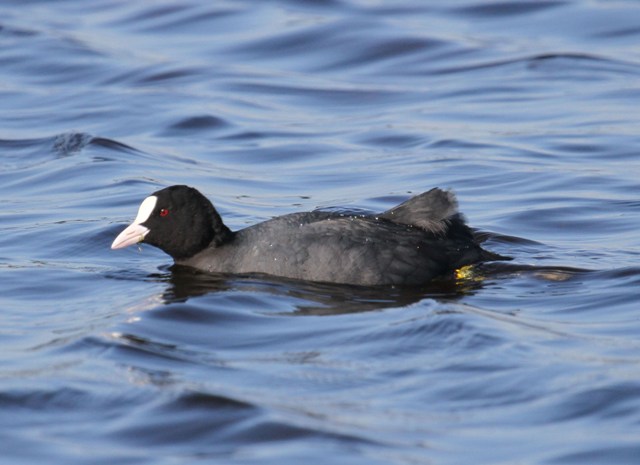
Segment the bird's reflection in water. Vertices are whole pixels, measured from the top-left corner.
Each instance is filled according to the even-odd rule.
[[[502,280],[526,276],[549,281],[566,281],[589,270],[565,267],[544,267],[506,263],[501,262],[466,267],[450,275],[437,279],[426,285],[411,287],[373,287],[310,282],[293,280],[258,274],[252,275],[235,275],[201,272],[192,268],[175,265],[163,268],[163,272],[150,276],[153,280],[166,282],[167,286],[162,295],[163,301],[167,304],[185,302],[189,299],[213,293],[232,291],[256,292],[280,296],[290,297],[297,300],[295,314],[304,315],[330,315],[361,312],[397,307],[404,307],[428,298],[443,302],[456,302],[464,296],[472,295],[485,286]]]
[[[473,271],[462,277],[455,274],[435,280],[430,284],[417,287],[372,287],[310,282],[279,278],[267,275],[233,275],[214,273],[205,273],[191,268],[174,265],[163,270],[164,272],[150,276],[153,280],[167,282],[167,287],[162,296],[163,301],[168,304],[183,302],[193,298],[213,293],[232,291],[256,292],[289,297],[297,300],[295,315],[329,315],[370,311],[394,307],[404,307],[428,298],[451,302],[476,291],[484,285],[484,279]]]

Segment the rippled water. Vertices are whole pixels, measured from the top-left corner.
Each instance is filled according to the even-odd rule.
[[[356,0],[220,2],[32,1],[0,2],[0,342],[0,462],[10,464],[184,464],[188,463],[351,464],[636,464],[640,455],[640,323],[639,315],[640,199],[640,5],[633,1],[392,1]],[[293,211],[340,207],[381,211],[434,186],[454,188],[471,225],[484,232],[487,249],[515,258],[508,265],[483,267],[461,282],[442,282],[419,289],[368,289],[233,276],[209,276],[171,270],[169,258],[154,248],[109,251],[110,243],[150,192],[178,182],[196,186],[213,201],[233,229]]]

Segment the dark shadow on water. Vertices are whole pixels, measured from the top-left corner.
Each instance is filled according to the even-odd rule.
[[[493,283],[497,280],[528,276],[548,281],[566,281],[590,271],[582,269],[557,266],[536,266],[499,262],[494,262],[464,269],[462,273],[438,279],[426,285],[418,287],[371,287],[299,281],[264,275],[237,275],[205,273],[188,267],[174,266],[165,268],[165,273],[155,274],[148,277],[156,281],[166,282],[167,287],[162,296],[166,304],[183,303],[190,299],[213,293],[232,291],[253,292],[288,297],[297,301],[295,315],[333,315],[372,311],[412,305],[424,299],[432,299],[445,303],[455,302],[466,296],[472,295],[481,289],[488,283]]]
[[[426,298],[431,298],[446,301],[454,301],[480,288],[482,284],[478,279],[467,282],[453,278],[437,280],[427,286],[402,288],[396,287],[372,287],[300,281],[260,274],[244,275],[214,274],[206,273],[190,268],[173,265],[165,273],[153,275],[152,279],[167,282],[167,287],[162,297],[166,304],[184,302],[189,299],[217,292],[234,291],[256,292],[289,297],[300,302],[295,313],[301,315],[330,315],[378,310],[387,308],[407,306]]]

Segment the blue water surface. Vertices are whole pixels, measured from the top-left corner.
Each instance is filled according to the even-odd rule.
[[[0,7],[0,464],[403,464],[638,464],[640,455],[640,4],[636,1],[332,0],[136,1],[4,0]],[[133,218],[142,199],[159,188],[180,183],[196,186],[213,201],[233,230],[288,212],[336,207],[381,211],[434,186],[453,189],[470,224],[483,233],[485,248],[514,258],[509,264],[479,268],[465,278],[412,289],[372,289],[237,276],[203,275],[170,268],[172,259],[150,246],[111,251],[112,238]]]

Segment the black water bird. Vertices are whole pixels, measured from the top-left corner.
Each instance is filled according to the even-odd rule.
[[[116,237],[111,248],[117,249],[142,242],[158,247],[173,258],[176,264],[188,266],[204,271],[243,274],[260,273],[301,280],[362,285],[418,285],[426,283],[437,277],[449,275],[459,268],[481,262],[508,259],[481,248],[458,210],[454,193],[436,188],[418,195],[383,213],[369,215],[319,211],[287,214],[234,232],[226,226],[210,201],[194,188],[177,184],[155,192],[141,203],[136,219]]]

